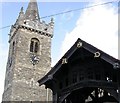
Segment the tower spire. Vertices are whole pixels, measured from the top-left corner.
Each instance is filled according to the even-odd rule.
[[[28,7],[25,14],[25,18],[31,20],[38,20],[39,22],[39,13],[38,9],[37,2],[36,0],[30,0],[29,5],[28,3]]]

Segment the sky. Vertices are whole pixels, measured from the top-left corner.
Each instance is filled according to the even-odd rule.
[[[77,39],[78,38],[80,38],[112,56],[116,58],[118,58],[118,1],[114,0],[116,2],[109,4],[98,6],[97,6],[91,8],[83,9],[76,11],[60,15],[54,16],[53,16],[55,24],[54,27],[54,35],[52,39],[51,58],[52,56],[52,65],[53,67],[56,63],[64,54],[74,43]],[[51,0],[51,2],[46,1],[42,2],[38,0],[38,4],[40,17],[48,16],[49,15],[67,11],[75,9],[85,8],[86,7],[98,4],[105,2],[111,1],[113,0],[92,0],[92,2],[89,1],[91,0],[86,0],[86,2],[84,2],[79,0],[75,0],[74,2],[69,0],[65,2],[54,2],[54,0]],[[28,4],[28,0],[24,2],[23,2],[19,0],[15,2],[14,0],[12,1],[4,0],[4,2],[0,0],[0,28],[14,24],[17,18],[19,13],[22,6],[24,7],[24,13],[26,9]],[[0,29],[0,79],[1,83],[0,90],[0,102],[2,98],[2,94],[4,90],[4,83],[6,66],[8,54],[9,46],[8,39],[9,41],[9,37],[8,35],[11,27],[7,27],[9,28]],[[45,18],[40,21],[44,20],[47,23],[49,23],[51,18]]]

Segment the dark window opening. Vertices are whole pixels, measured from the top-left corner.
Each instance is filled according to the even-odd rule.
[[[11,67],[12,63],[12,59],[13,58],[9,57],[8,62],[9,67]]]
[[[14,54],[15,44],[15,42],[13,42],[12,49],[12,54]]]
[[[37,53],[38,49],[38,42],[36,42],[35,45],[35,51],[33,52]]]
[[[33,46],[34,42],[32,41],[31,40],[30,48],[30,52],[33,52]]]
[[[33,38],[31,39],[30,48],[30,52],[37,53],[39,50],[39,40],[35,38]]]

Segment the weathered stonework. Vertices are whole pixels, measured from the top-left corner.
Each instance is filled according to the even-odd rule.
[[[45,22],[41,22],[39,19],[39,15],[36,1],[31,0],[29,4],[25,14],[24,15],[23,8],[21,8],[19,15],[19,16],[16,22],[11,28],[9,36],[9,44],[10,42],[9,50],[8,63],[7,61],[6,72],[5,83],[3,97],[3,101],[47,101],[51,100],[51,96],[48,96],[49,92],[48,91],[50,90],[46,90],[44,86],[40,87],[39,86],[37,82],[40,78],[41,78],[50,70],[51,66],[51,39],[53,35],[53,29],[54,23],[52,18],[51,21],[51,22],[47,24]],[[36,38],[39,42],[39,49],[37,53],[31,52],[30,53],[31,40],[32,38]],[[38,59],[39,60],[33,61],[32,58],[33,55],[37,57]],[[34,10],[36,14],[33,13]],[[36,62],[34,65],[33,62]],[[31,11],[32,9],[32,13]]]

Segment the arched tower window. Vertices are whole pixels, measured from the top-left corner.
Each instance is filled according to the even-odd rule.
[[[30,48],[30,52],[37,53],[39,50],[39,46],[40,44],[38,39],[37,38],[33,38],[31,39]]]

